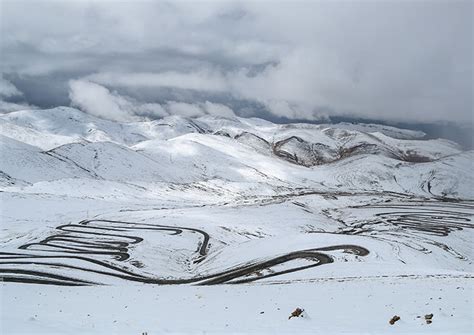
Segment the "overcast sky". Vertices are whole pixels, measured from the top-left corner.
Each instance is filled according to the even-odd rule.
[[[473,6],[471,1],[306,1],[297,2],[261,1],[182,2],[172,1],[16,1],[0,0],[1,26],[0,108],[3,112],[32,106],[47,107],[59,105],[71,105],[98,116],[119,120],[133,120],[138,116],[156,118],[171,114],[197,116],[202,114],[270,116],[314,120],[329,116],[347,116],[394,121],[417,122],[451,121],[472,124],[473,114],[473,22]]]

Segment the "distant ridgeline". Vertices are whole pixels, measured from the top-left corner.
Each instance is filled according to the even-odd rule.
[[[300,119],[289,119],[282,117],[272,117],[266,115],[264,118],[272,122],[281,124],[290,123],[310,123],[315,124],[328,123],[335,124],[343,122],[350,123],[373,124],[383,125],[412,130],[422,131],[427,135],[422,138],[425,139],[432,139],[441,138],[453,141],[461,145],[465,151],[474,149],[474,130],[473,123],[466,125],[462,125],[451,122],[427,123],[392,122],[382,120],[336,116],[332,116],[328,119],[315,121],[311,121]]]

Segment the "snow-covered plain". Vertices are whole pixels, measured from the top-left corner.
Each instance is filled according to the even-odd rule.
[[[280,125],[257,119],[203,117],[191,120],[175,116],[153,121],[119,123],[95,118],[76,109],[62,107],[49,110],[16,112],[0,116],[1,157],[0,162],[1,222],[0,247],[0,332],[5,334],[22,333],[122,333],[126,334],[197,333],[445,333],[473,333],[473,246],[474,187],[473,168],[474,154],[447,140],[422,140],[423,133],[375,125],[314,125],[302,124]],[[296,306],[304,309],[303,317],[287,319]],[[423,315],[433,313],[433,323],[427,324]],[[395,315],[402,318],[392,326],[387,322]]]

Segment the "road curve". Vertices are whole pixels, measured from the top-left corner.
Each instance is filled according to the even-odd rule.
[[[229,283],[236,284],[249,282],[335,262],[333,257],[323,252],[340,250],[361,256],[365,256],[370,252],[363,247],[352,245],[340,245],[296,251],[261,260],[251,260],[245,264],[216,273],[183,279],[170,279],[138,273],[129,269],[121,263],[130,258],[129,247],[143,242],[143,237],[126,235],[134,232],[143,231],[160,231],[174,235],[179,235],[186,231],[200,235],[200,240],[195,251],[194,262],[200,262],[206,258],[209,247],[210,236],[205,231],[193,228],[107,220],[86,220],[75,224],[60,225],[56,228],[60,233],[51,235],[38,242],[21,245],[16,252],[0,252],[0,280],[6,282],[32,283],[56,285],[69,285],[73,286],[101,284],[101,276],[116,278],[128,281],[162,285],[183,284],[215,285]],[[295,259],[306,259],[312,263],[308,265],[293,267],[264,275],[256,276],[259,272]],[[81,274],[94,274],[98,280],[93,281],[81,279]],[[103,260],[104,256],[112,258],[113,262]],[[61,270],[61,274],[53,273],[53,270]]]

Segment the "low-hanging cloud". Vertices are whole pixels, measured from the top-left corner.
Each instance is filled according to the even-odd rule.
[[[231,118],[235,117],[235,113],[232,109],[225,105],[216,103],[212,103],[208,101],[206,101],[202,106],[206,113],[207,114],[214,116],[221,117]]]
[[[132,121],[136,120],[136,115],[141,112],[141,106],[119,95],[115,94],[103,86],[88,81],[78,80],[71,80],[69,84],[70,86],[70,91],[69,95],[73,106],[76,106],[93,115],[100,117],[117,121]]]
[[[105,87],[87,80],[71,80],[69,83],[69,95],[73,106],[77,107],[90,114],[102,118],[124,122],[137,121],[143,118],[149,118],[153,119],[160,118],[170,115],[177,115],[189,118],[199,117],[205,115],[209,115],[225,117],[234,117],[235,115],[231,109],[225,105],[208,102],[192,104],[183,102],[169,101],[163,104],[155,103],[142,103],[130,97],[121,95],[115,91],[111,91]]]
[[[37,107],[23,102],[18,102],[6,101],[5,99],[16,97],[22,97],[23,93],[12,83],[1,76],[0,77],[0,114],[8,113],[21,110],[34,109]]]
[[[44,86],[60,77],[66,87],[70,82],[71,103],[95,115],[121,120],[147,116],[154,118],[173,113],[190,116],[217,113],[234,114],[227,101],[255,102],[265,107],[267,112],[276,117],[313,120],[328,116],[347,116],[385,120],[413,122],[454,121],[460,123],[472,123],[472,79],[473,5],[471,1],[381,2],[261,2],[231,1],[198,3],[157,1],[118,2],[112,1],[87,2],[83,1],[63,2],[45,1],[6,1],[2,2],[0,47],[2,51],[0,72],[11,78],[21,78],[25,88],[12,81],[22,91],[28,103],[35,85],[25,85],[29,78],[44,78]],[[206,107],[207,102],[222,105],[229,109]],[[51,97],[62,91],[51,85]]]
[[[0,114],[4,114],[23,110],[31,110],[36,109],[39,107],[32,105],[30,105],[26,103],[17,103],[5,101],[0,99]]]
[[[18,90],[16,86],[14,85],[9,81],[3,78],[3,76],[0,76],[0,98],[10,97],[14,96],[18,96],[22,95],[22,92]]]

